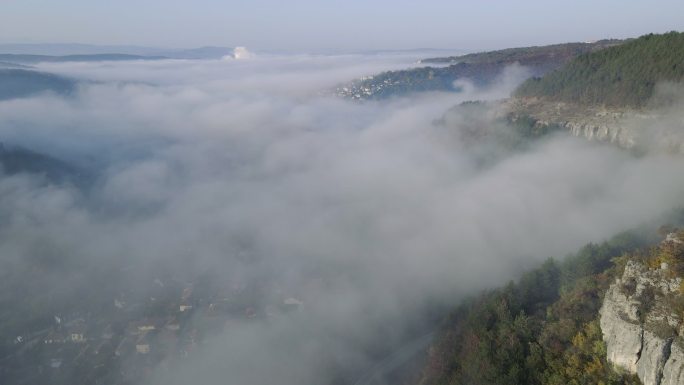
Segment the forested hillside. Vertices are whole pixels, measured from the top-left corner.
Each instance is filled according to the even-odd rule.
[[[563,67],[547,74],[543,78],[531,78],[518,88],[515,95],[522,97],[544,97],[552,100],[571,102],[589,105],[598,104],[609,106],[621,106],[640,107],[646,105],[653,95],[657,84],[664,81],[677,82],[684,80],[684,33],[671,32],[663,35],[649,34],[626,43],[599,51],[581,55]]]
[[[529,71],[527,76],[540,76],[565,64],[580,54],[597,51],[623,43],[623,40],[602,40],[591,43],[570,43],[541,46],[512,48],[501,50],[474,53],[461,56],[424,59],[420,63],[451,64],[447,66],[422,67],[396,71],[389,71],[362,79],[339,87],[335,92],[340,96],[355,99],[379,99],[408,94],[413,92],[436,91],[459,92],[461,88],[453,83],[460,79],[466,79],[479,87],[493,83],[506,67],[515,64],[521,65]]]
[[[524,65],[528,65],[547,61],[552,58],[558,61],[569,60],[577,56],[585,53],[594,52],[609,47],[624,43],[624,40],[608,39],[594,42],[587,42],[567,43],[544,46],[538,46],[511,48],[499,50],[473,53],[459,56],[428,58],[420,61],[422,63],[468,63],[472,64],[483,63],[504,62],[511,63],[517,61]]]
[[[588,244],[577,253],[561,261],[549,260],[541,267],[524,275],[517,283],[511,283],[505,287],[485,293],[464,303],[448,319],[429,354],[429,359],[421,385],[458,384],[469,385],[528,384],[562,385],[573,384],[640,384],[637,377],[616,373],[606,361],[606,347],[601,337],[598,314],[603,294],[610,283],[615,272],[612,260],[645,245],[645,239],[630,233],[624,233],[603,244]]]

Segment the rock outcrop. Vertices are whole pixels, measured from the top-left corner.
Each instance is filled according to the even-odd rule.
[[[556,102],[533,98],[511,98],[502,104],[503,108],[500,113],[512,121],[523,118],[533,120],[536,128],[545,128],[552,127],[564,130],[574,136],[584,138],[588,140],[612,143],[626,149],[666,151],[672,153],[684,153],[684,123],[677,114],[670,111],[661,110],[641,111],[625,108],[608,108],[601,106],[582,106],[570,103]]]
[[[675,313],[669,304],[671,300],[681,296],[680,289],[682,278],[672,277],[667,265],[663,264],[659,269],[650,269],[642,263],[631,261],[626,264],[624,275],[609,287],[600,312],[600,323],[607,349],[607,360],[617,368],[637,375],[645,385],[671,385],[684,384],[684,338],[684,325],[680,314]]]

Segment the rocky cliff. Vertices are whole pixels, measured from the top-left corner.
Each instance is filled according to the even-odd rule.
[[[657,268],[650,268],[641,262],[629,261],[626,266],[623,275],[614,282],[607,291],[600,313],[600,324],[607,349],[607,360],[617,368],[637,375],[645,385],[671,385],[684,384],[684,325],[681,312],[681,295],[682,278],[674,276],[672,271],[666,263]],[[663,242],[682,242],[671,238]]]
[[[538,98],[512,98],[502,103],[501,115],[505,115],[508,120],[515,122],[521,119],[526,119],[537,128],[546,128],[551,127],[568,131],[572,135],[594,141],[609,142],[627,149],[664,151],[670,153],[684,153],[684,123],[677,112],[672,109],[646,110],[598,106],[584,106],[563,102],[554,102]]]

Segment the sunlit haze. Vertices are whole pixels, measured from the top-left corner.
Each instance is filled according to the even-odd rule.
[[[684,3],[676,0],[636,1],[547,1],[533,0],[515,1],[383,0],[361,1],[277,0],[231,1],[201,0],[196,1],[126,0],[111,2],[76,0],[59,1],[31,0],[5,0],[0,3],[0,43],[74,43],[158,46],[166,48],[243,45],[262,50],[321,52],[387,49],[441,48],[475,50],[562,42],[631,37],[647,33],[681,29]]]

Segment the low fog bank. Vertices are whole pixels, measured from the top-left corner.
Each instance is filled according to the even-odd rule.
[[[655,217],[682,203],[684,180],[678,178],[684,159],[666,154],[635,156],[618,149],[558,135],[534,142],[523,151],[504,151],[499,146],[462,140],[468,119],[445,125],[433,124],[453,105],[472,99],[500,98],[512,90],[525,70],[512,67],[495,87],[484,90],[467,87],[463,94],[430,94],[381,102],[355,103],[324,96],[321,91],[378,66],[368,61],[325,57],[259,58],[237,61],[173,61],[48,65],[53,72],[102,82],[84,84],[73,98],[46,96],[0,102],[0,138],[98,171],[97,180],[86,190],[51,184],[28,174],[0,178],[0,262],[4,272],[30,271],[37,285],[51,291],[51,303],[68,302],[81,292],[110,305],[122,286],[143,291],[155,279],[165,275],[181,281],[209,280],[222,287],[259,283],[262,299],[275,302],[292,297],[303,303],[298,310],[278,317],[263,316],[234,322],[207,336],[190,356],[174,365],[159,365],[147,379],[150,383],[309,384],[349,381],[406,337],[420,332],[440,315],[431,312],[479,289],[500,285],[549,256],[563,256],[590,241],[599,241]],[[481,162],[488,154],[496,161]],[[477,124],[499,124],[485,119]]]
[[[86,62],[76,63],[39,63],[37,69],[65,76],[84,78],[95,81],[122,82],[200,88],[213,92],[235,92],[277,94],[284,93],[290,96],[299,96],[317,92],[357,78],[376,74],[383,71],[409,68],[417,65],[417,54],[373,55],[350,54],[344,55],[285,55],[261,53],[251,54],[236,60],[235,54],[227,56],[220,60],[165,60],[143,61],[103,62],[94,64]]]

